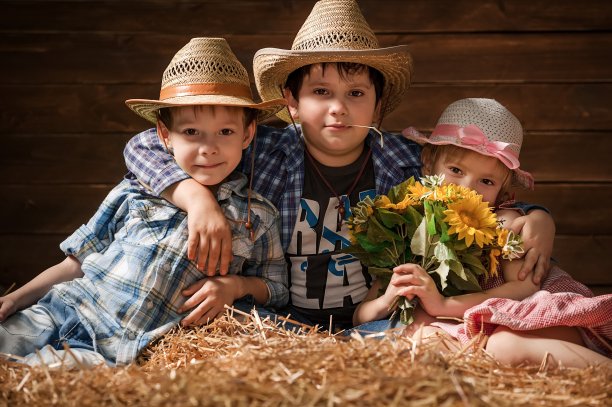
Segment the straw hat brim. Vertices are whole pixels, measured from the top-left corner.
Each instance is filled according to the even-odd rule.
[[[402,132],[403,136],[417,143],[422,146],[426,144],[439,145],[454,145],[461,148],[469,149],[478,153],[496,158],[495,155],[489,153],[472,146],[463,144],[459,144],[455,142],[447,140],[430,140],[428,137],[414,131],[406,131]],[[509,168],[513,173],[513,183],[527,189],[534,189],[534,178],[530,173],[517,167],[518,168]]]
[[[253,65],[255,80],[258,91],[262,100],[271,100],[282,96],[282,90],[290,73],[301,67],[312,64],[328,62],[340,62],[357,63],[369,66],[381,72],[385,79],[385,88],[382,98],[382,103],[385,110],[384,114],[391,112],[402,100],[404,94],[410,83],[412,72],[412,59],[406,45],[383,48],[350,50],[342,49],[322,49],[298,51],[272,48],[265,48],[258,51],[254,56]],[[277,112],[277,116],[286,122],[292,122],[286,109]]]
[[[206,105],[211,105],[228,106],[249,108],[259,110],[258,120],[263,120],[272,116],[286,105],[286,100],[279,98],[260,103],[256,103],[249,99],[234,96],[214,95],[191,95],[164,99],[163,101],[146,99],[130,99],[125,101],[125,104],[138,115],[155,124],[157,120],[157,111],[162,108],[171,107]]]

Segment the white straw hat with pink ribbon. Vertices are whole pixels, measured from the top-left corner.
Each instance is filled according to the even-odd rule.
[[[412,128],[407,128],[402,132],[404,136],[422,145],[427,143],[437,145],[453,145],[475,151],[481,154],[497,158],[512,171],[517,184],[530,189],[534,187],[534,180],[531,174],[520,169],[519,155],[523,140],[523,129],[521,123],[511,112],[498,102],[492,99],[480,98],[466,98],[452,103],[445,109],[431,135],[427,137]]]

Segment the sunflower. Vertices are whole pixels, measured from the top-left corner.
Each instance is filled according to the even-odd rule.
[[[497,220],[496,216],[486,202],[482,202],[480,195],[471,195],[459,200],[448,204],[448,209],[443,212],[447,216],[444,220],[450,227],[448,231],[449,235],[457,234],[459,240],[465,240],[466,245],[470,247],[474,241],[481,249],[485,244],[489,244],[495,239],[496,235]]]
[[[501,250],[494,248],[489,253],[489,270],[487,276],[488,277],[490,277],[497,276],[498,272],[499,262],[498,258],[501,254]]]
[[[402,213],[407,207],[417,205],[419,200],[415,201],[409,194],[406,194],[400,202],[394,203],[390,200],[388,196],[384,195],[379,196],[375,198],[374,205],[375,207],[380,208],[388,209],[392,209],[400,213]]]

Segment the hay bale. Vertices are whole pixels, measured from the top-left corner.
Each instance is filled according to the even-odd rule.
[[[139,405],[157,406],[178,405],[209,406],[216,405],[239,406],[351,405],[368,406],[392,405],[429,406],[504,406],[527,405],[557,406],[564,405],[601,406],[610,405],[612,370],[599,368],[575,369],[550,367],[546,365],[514,368],[499,365],[475,344],[470,348],[443,353],[436,349],[446,345],[441,337],[440,342],[418,343],[391,333],[382,337],[336,336],[307,329],[297,333],[284,330],[269,321],[254,317],[240,321],[229,314],[207,326],[190,329],[177,328],[149,347],[135,365],[118,368],[99,367],[87,370],[50,370],[45,366],[33,368],[14,363],[0,362],[0,405],[74,406]]]

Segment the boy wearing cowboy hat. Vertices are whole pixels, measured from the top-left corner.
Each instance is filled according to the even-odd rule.
[[[399,104],[409,84],[412,70],[411,58],[405,45],[380,49],[377,39],[354,0],[322,0],[317,3],[296,36],[291,50],[266,48],[257,52],[254,58],[255,83],[263,100],[284,96],[288,99],[288,111],[280,111],[277,115],[287,122],[296,121],[301,125],[277,129],[259,125],[257,147],[248,150],[243,162],[248,164],[251,154],[255,154],[256,167],[253,188],[271,200],[281,212],[281,234],[290,269],[292,317],[306,323],[327,326],[331,317],[339,328],[351,326],[353,311],[367,294],[372,279],[356,258],[338,252],[349,243],[347,230],[342,221],[348,216],[350,206],[365,196],[380,194],[409,177],[420,175],[420,147],[407,139],[386,134],[379,139],[378,130],[368,130]],[[164,161],[164,152],[152,131],[141,134],[129,142],[125,153],[129,170],[160,193],[175,182],[165,193],[197,220],[214,209],[205,198],[207,192],[175,168],[166,183],[159,183],[149,169],[151,158]],[[206,225],[193,234],[200,238],[199,264],[203,266],[208,259],[208,274],[216,273],[217,258],[228,238],[217,231],[219,227],[208,216]],[[220,273],[224,270],[229,257],[222,255]],[[193,314],[186,319],[191,322],[199,316]],[[186,199],[196,196],[201,199]]]
[[[122,365],[132,362],[147,345],[177,324],[192,305],[185,302],[184,289],[197,286],[202,297],[197,298],[204,322],[213,319],[236,300],[247,296],[257,304],[281,307],[287,304],[289,298],[287,275],[280,239],[278,211],[264,198],[247,190],[247,177],[235,170],[254,135],[257,115],[265,117],[273,114],[286,103],[281,99],[260,103],[253,102],[247,72],[234,55],[225,40],[220,38],[194,38],[175,55],[164,73],[159,100],[134,99],[126,101],[127,106],[142,117],[156,124],[161,141],[172,154],[174,162],[196,181],[213,191],[232,228],[234,257],[228,275],[205,278],[187,256],[187,214],[168,202],[151,194],[150,190],[133,179],[125,179],[110,192],[93,217],[60,245],[67,257],[63,262],[46,270],[23,287],[0,299],[0,351],[32,364],[59,362],[80,365],[104,363]]]

